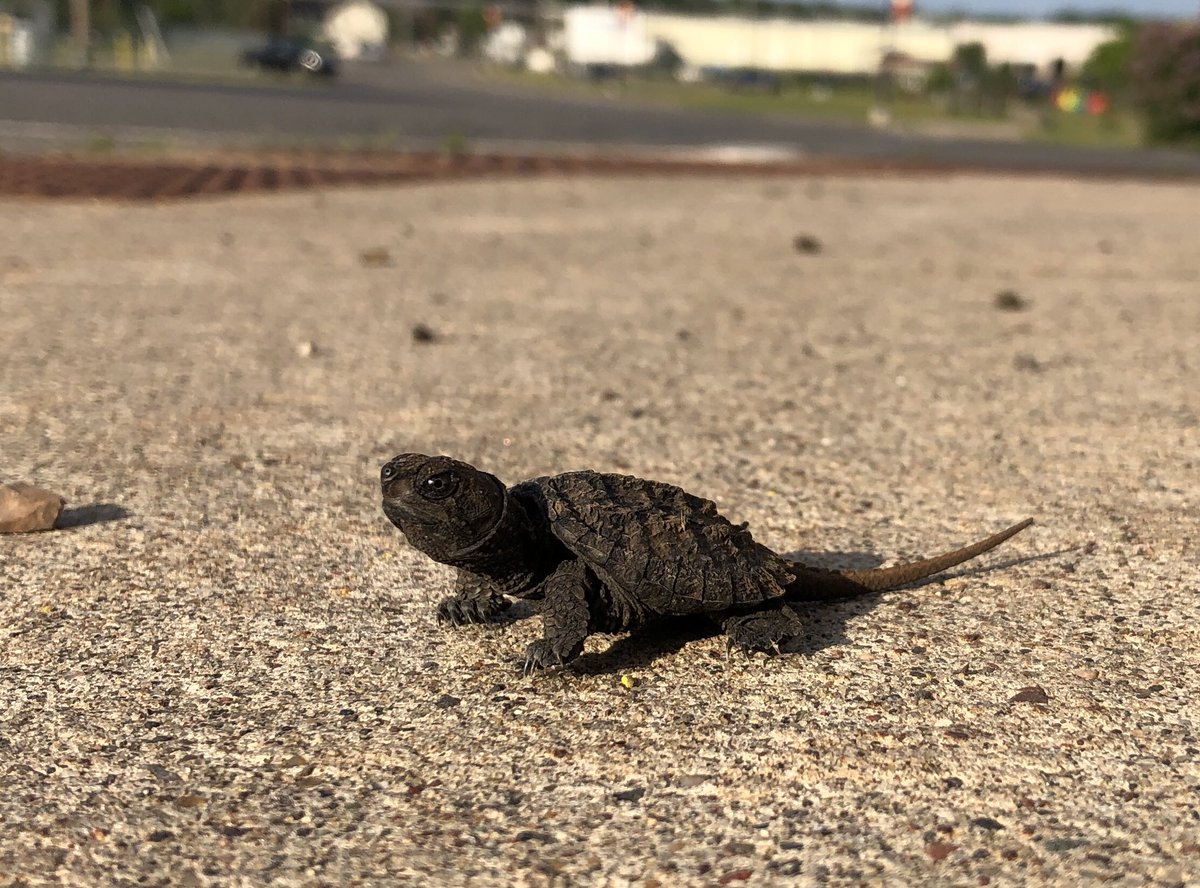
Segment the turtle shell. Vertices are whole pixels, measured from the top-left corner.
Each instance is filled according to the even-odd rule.
[[[785,560],[754,540],[746,525],[734,525],[718,513],[715,503],[692,495],[675,486],[629,476],[582,471],[542,478],[535,482],[544,496],[552,533],[573,553],[584,560],[608,587],[631,598],[639,609],[661,614],[711,613],[782,597],[793,577]]]

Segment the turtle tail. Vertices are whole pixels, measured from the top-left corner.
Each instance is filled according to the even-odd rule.
[[[1033,524],[1033,519],[1027,519],[977,543],[934,557],[880,569],[860,571],[839,571],[822,569],[796,563],[789,568],[796,578],[787,586],[787,599],[792,600],[827,600],[850,597],[897,588],[932,576],[987,552]]]

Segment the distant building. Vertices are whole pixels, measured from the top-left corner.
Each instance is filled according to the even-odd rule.
[[[377,58],[385,53],[389,31],[388,15],[378,6],[366,0],[348,0],[328,8],[323,21],[323,35],[334,47],[340,57],[346,59]]]
[[[0,12],[0,68],[8,67],[19,68],[29,65],[33,59],[33,29],[31,23],[4,12]]]
[[[901,91],[913,94],[921,93],[928,84],[934,63],[914,58],[902,52],[891,50],[885,53],[880,63],[880,70],[891,77]]]
[[[992,23],[965,21],[948,26],[950,39],[954,45],[977,42],[985,46],[989,63],[1009,63],[1015,66],[1032,66],[1040,72],[1047,73],[1060,58],[1068,70],[1076,70],[1083,65],[1097,46],[1120,37],[1120,32],[1116,27],[1105,25],[1038,22]]]
[[[564,40],[566,58],[570,64],[582,66],[608,65],[633,67],[647,64],[655,57],[657,43],[649,33],[649,23],[653,16],[636,12],[630,4],[619,6],[576,6],[566,9],[563,14]]]
[[[886,60],[902,64],[905,75],[915,77],[922,66],[950,60],[958,44],[977,42],[983,44],[990,62],[1027,66],[1046,73],[1059,58],[1069,70],[1081,65],[1097,45],[1120,36],[1116,27],[1035,22],[1008,24],[969,22],[945,25],[904,17],[885,25],[841,20],[813,21],[721,15],[692,15],[636,11],[628,6],[573,6],[564,11],[567,61],[580,64],[644,65],[657,46],[668,45],[689,68],[752,68],[764,70],[820,73],[849,76],[875,74]]]
[[[8,4],[0,0],[0,68],[9,67],[18,68],[45,61],[49,55],[54,33],[54,9],[49,0],[28,0],[20,4]]]

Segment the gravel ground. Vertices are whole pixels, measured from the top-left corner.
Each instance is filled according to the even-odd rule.
[[[966,177],[946,180],[556,180],[464,183],[142,206],[0,203],[0,481],[24,480],[64,494],[66,530],[0,539],[0,885],[339,885],[1194,884],[1200,877],[1198,506],[1200,259],[1194,247],[1200,187]],[[1032,514],[1036,527],[943,582],[810,610],[811,640],[800,655],[726,660],[723,639],[692,623],[626,638],[593,637],[576,669],[522,679],[514,666],[540,621],[526,609],[500,628],[439,629],[430,615],[451,574],[411,551],[378,510],[378,465],[405,449],[455,454],[511,480],[579,467],[642,473],[711,497],[766,544],[826,566],[867,566],[955,547]]]

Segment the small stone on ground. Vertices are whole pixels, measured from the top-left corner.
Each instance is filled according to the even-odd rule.
[[[27,533],[53,529],[65,503],[64,498],[57,494],[23,482],[16,482],[0,486],[0,533]]]

